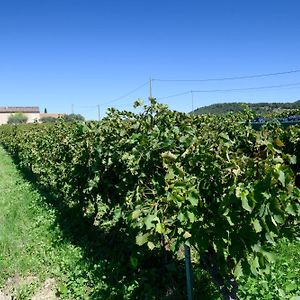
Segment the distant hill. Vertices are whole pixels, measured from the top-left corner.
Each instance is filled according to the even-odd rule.
[[[249,106],[249,108],[256,112],[258,114],[262,114],[268,112],[275,112],[282,111],[288,109],[300,109],[300,100],[297,101],[288,103],[245,103],[241,102],[231,103],[225,103],[213,104],[211,105],[198,108],[191,113],[196,114],[222,114],[230,112],[238,112],[243,110],[243,105],[245,104]]]

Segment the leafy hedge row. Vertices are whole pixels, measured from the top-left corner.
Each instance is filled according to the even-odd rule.
[[[240,122],[253,117],[249,111],[234,115],[218,116],[194,116],[171,111],[166,107],[153,101],[150,106],[145,106],[142,113],[122,112],[112,109],[101,122],[41,124],[0,127],[0,141],[11,153],[18,157],[21,165],[31,170],[36,176],[40,184],[48,188],[61,198],[67,206],[79,206],[84,216],[94,219],[96,225],[108,229],[119,224],[135,241],[141,253],[161,248],[172,252],[175,258],[184,242],[198,251],[202,267],[210,273],[223,296],[235,298],[237,287],[234,279],[251,271],[255,274],[267,272],[272,256],[267,250],[267,246],[276,243],[277,236],[290,234],[296,235],[299,228],[300,202],[299,164],[300,160],[300,127],[291,127],[284,131],[278,124],[267,124],[258,132]],[[138,264],[133,253],[132,264]]]

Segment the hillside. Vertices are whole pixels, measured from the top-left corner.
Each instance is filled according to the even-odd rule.
[[[230,112],[235,112],[242,111],[243,109],[243,105],[245,104],[247,105],[254,111],[258,114],[261,114],[267,112],[272,112],[284,110],[289,109],[299,109],[300,107],[300,100],[297,100],[299,101],[284,103],[274,103],[276,102],[270,103],[245,103],[241,102],[231,103],[220,103],[202,107],[198,108],[191,113],[198,114],[222,114]]]

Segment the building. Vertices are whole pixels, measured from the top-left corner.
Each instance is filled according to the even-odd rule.
[[[17,113],[21,113],[27,116],[28,120],[29,121],[26,122],[31,123],[38,121],[40,118],[40,111],[39,107],[33,106],[35,107],[11,107],[5,106],[7,107],[0,107],[0,125],[2,124],[6,124],[8,120],[11,115]]]

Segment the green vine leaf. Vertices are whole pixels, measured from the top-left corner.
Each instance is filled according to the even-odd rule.
[[[258,219],[255,219],[252,223],[255,230],[255,232],[259,233],[260,232],[262,231],[262,226],[260,224]]]
[[[164,224],[160,223],[157,223],[155,228],[157,233],[163,234],[165,232],[165,228]]]
[[[187,239],[191,237],[192,235],[188,232],[186,231],[183,235],[184,238]]]
[[[140,246],[141,246],[148,242],[148,239],[149,235],[147,232],[146,234],[138,235],[136,238],[136,244]]]
[[[155,248],[155,244],[154,243],[149,241],[147,244],[148,248],[151,250],[153,250]]]
[[[145,217],[144,222],[147,230],[151,230],[150,229],[155,227],[155,224],[152,222],[157,221],[159,221],[159,219],[156,215],[150,214],[149,215]]]

